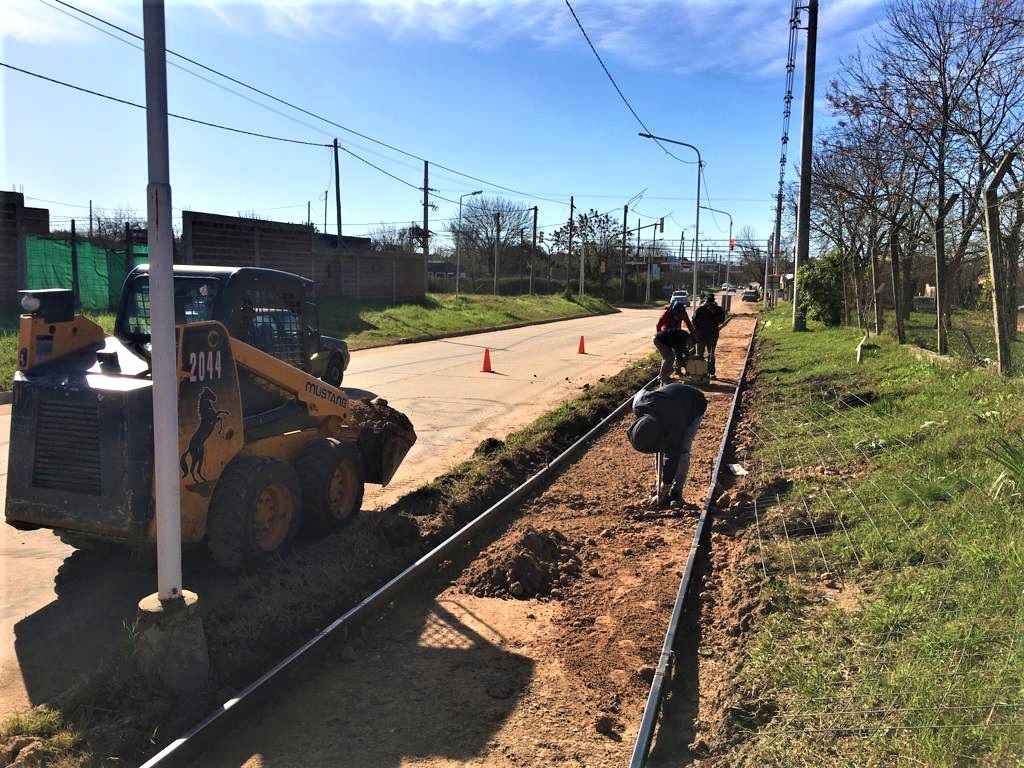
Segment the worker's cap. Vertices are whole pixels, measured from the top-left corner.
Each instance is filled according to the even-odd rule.
[[[627,431],[628,439],[636,451],[643,453],[656,453],[662,448],[662,430],[656,419],[648,414],[637,419]]]

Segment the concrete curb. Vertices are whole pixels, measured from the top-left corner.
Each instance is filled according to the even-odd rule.
[[[620,310],[616,309],[612,312],[601,312],[531,321],[525,321],[504,325],[462,330],[444,334],[427,334],[402,338],[391,343],[366,346],[350,349],[354,352],[391,346],[454,338],[483,333],[500,331],[586,318],[617,314]]]

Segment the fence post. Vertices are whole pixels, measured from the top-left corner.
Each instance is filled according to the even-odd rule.
[[[74,219],[71,220],[71,231],[70,252],[71,258],[72,288],[74,296],[74,305],[76,310],[80,308],[80,293],[79,274],[78,257],[76,239],[76,223]]]

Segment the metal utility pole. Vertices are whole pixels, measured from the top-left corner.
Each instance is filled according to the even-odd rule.
[[[769,296],[769,287],[770,265],[773,253],[775,237],[774,231],[767,241],[766,245],[764,281],[762,287],[763,294],[762,298],[765,310],[771,308],[771,304]]]
[[[73,302],[76,309],[80,308],[80,283],[78,259],[76,228],[76,223],[73,218],[70,223],[71,238],[70,243],[70,253],[72,277]]]
[[[457,261],[456,274],[456,295],[459,295],[460,288],[461,258],[460,247],[462,236],[462,211],[463,199],[468,196],[476,196],[482,194],[482,190],[478,190],[473,192],[460,195],[459,202],[459,219],[458,230],[456,236],[456,257]]]
[[[311,226],[311,201],[307,201],[307,226]]]
[[[628,205],[624,205],[623,216],[622,245],[622,249],[620,263],[620,277],[622,298],[622,302],[625,303],[626,296],[625,281],[625,269],[626,249],[627,227]]]
[[[574,226],[574,197],[571,195],[570,202],[570,210],[569,229],[568,242],[567,265],[567,289],[570,285],[570,274],[572,255],[572,249]]]
[[[794,260],[793,313],[792,327],[795,332],[807,329],[804,317],[799,310],[798,279],[799,265],[807,261],[809,249],[810,192],[813,145],[813,121],[816,51],[816,40],[818,9],[818,0],[808,0],[808,18],[804,89],[803,95],[800,182],[797,229],[797,247]]]
[[[533,295],[534,264],[536,256],[537,240],[538,218],[538,207],[534,205],[533,212],[532,243],[530,263],[529,284],[529,295]]]
[[[91,243],[93,236],[93,218],[92,201],[90,198],[89,203],[89,225],[88,236]]]
[[[495,236],[493,252],[494,268],[494,280],[493,292],[496,297],[499,291],[499,284],[498,280],[499,270],[499,253],[500,231],[500,212],[494,213],[495,223]]]
[[[151,311],[151,361],[153,392],[154,470],[157,545],[158,596],[161,602],[178,601],[182,596],[180,503],[176,342],[173,276],[173,242],[167,118],[166,50],[163,0],[144,0],[143,6],[148,172],[147,200]]]
[[[340,189],[340,171],[338,149],[338,142],[335,138],[333,144],[334,159],[335,181],[336,214],[337,220],[337,248],[341,249],[342,229],[341,200]]]
[[[990,270],[992,281],[992,300],[994,327],[996,337],[998,368],[1000,374],[1007,374],[1011,367],[1011,353],[1009,343],[1009,337],[1012,330],[1009,326],[1008,319],[1016,316],[1015,310],[1011,312],[1011,308],[1016,306],[1012,288],[1005,285],[1004,265],[999,224],[999,209],[998,188],[1016,156],[1015,152],[1009,151],[1004,156],[986,188],[985,197],[986,202],[985,221]]]

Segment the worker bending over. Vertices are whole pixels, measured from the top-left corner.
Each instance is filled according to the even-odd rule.
[[[676,358],[685,359],[687,349],[689,345],[689,336],[694,334],[694,327],[686,311],[684,300],[678,300],[672,302],[665,310],[658,321],[656,328],[656,334],[653,340],[656,348],[662,356],[662,362],[659,378],[660,385],[668,384],[671,380],[671,374]],[[681,329],[684,324],[688,330],[689,334]]]
[[[724,309],[716,303],[714,293],[708,293],[702,305],[695,310],[693,322],[696,332],[696,353],[703,358],[706,350],[707,372],[709,376],[715,376],[715,357],[720,328],[725,321],[726,317]]]
[[[683,493],[690,463],[690,449],[707,406],[706,397],[699,389],[680,383],[672,383],[655,390],[640,390],[633,399],[633,412],[637,418],[628,431],[628,438],[633,447],[641,453],[662,453],[662,462],[658,469],[658,485],[656,495],[651,501],[658,508],[664,507],[667,502],[676,508],[683,505]]]

